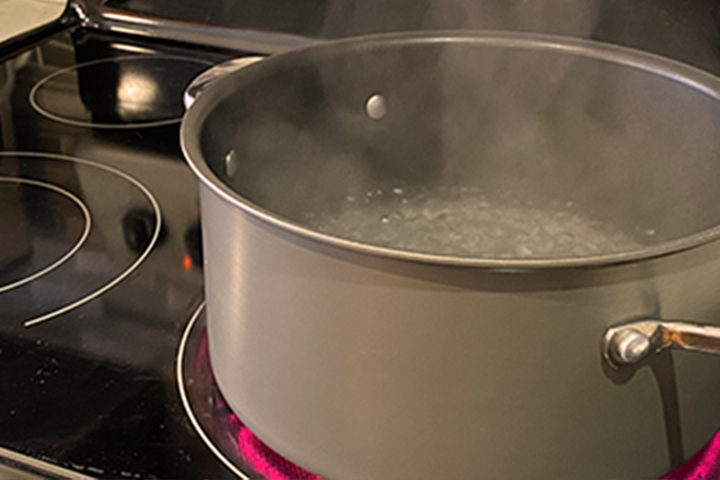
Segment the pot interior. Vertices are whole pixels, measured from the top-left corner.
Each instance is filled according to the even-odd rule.
[[[647,250],[663,245],[711,237],[720,217],[720,106],[715,78],[693,69],[649,55],[597,44],[505,37],[399,38],[346,42],[285,54],[236,73],[216,86],[224,91],[203,121],[200,134],[201,153],[213,173],[249,207],[326,234],[376,246],[439,255],[486,258],[553,258],[590,257]]]

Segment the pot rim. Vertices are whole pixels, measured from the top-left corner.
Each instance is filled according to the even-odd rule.
[[[499,259],[455,256],[409,251],[372,245],[319,232],[301,224],[287,219],[248,200],[233,190],[214,174],[202,154],[199,133],[206,117],[227,96],[264,75],[266,70],[308,57],[397,44],[468,43],[493,47],[550,51],[589,58],[639,69],[685,85],[720,102],[720,78],[693,66],[655,54],[609,43],[563,36],[531,33],[488,31],[435,31],[376,34],[318,43],[278,54],[229,74],[208,87],[186,112],[182,120],[180,134],[181,149],[191,169],[201,182],[223,199],[256,219],[290,233],[328,245],[364,254],[420,263],[479,268],[497,271],[517,271],[568,268],[591,268],[630,263],[666,256],[704,245],[720,237],[720,224],[681,238],[625,252],[577,257]]]

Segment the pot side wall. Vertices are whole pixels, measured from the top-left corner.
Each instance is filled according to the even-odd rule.
[[[210,352],[214,373],[225,398],[243,421],[274,450],[313,472],[334,478],[648,478],[660,476],[702,446],[720,426],[720,358],[691,353],[664,353],[638,368],[615,371],[604,365],[599,347],[606,327],[644,316],[720,323],[720,251],[715,243],[666,258],[615,267],[495,273],[472,268],[424,264],[371,256],[319,243],[264,223],[232,205],[201,183],[201,195]]]

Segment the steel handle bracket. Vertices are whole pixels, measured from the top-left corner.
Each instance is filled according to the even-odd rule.
[[[610,365],[617,368],[634,364],[654,353],[670,348],[720,355],[720,327],[684,321],[666,321],[647,319],[609,328],[604,335],[603,344],[603,355]]]

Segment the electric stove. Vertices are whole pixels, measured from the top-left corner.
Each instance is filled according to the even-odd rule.
[[[374,2],[361,6],[337,0],[310,0],[306,2],[239,0],[145,1],[139,0],[75,1],[58,20],[0,45],[0,363],[0,478],[185,478],[189,479],[282,478],[317,479],[316,475],[288,462],[258,441],[227,406],[213,380],[207,353],[204,318],[201,238],[196,180],[184,161],[178,144],[183,92],[190,81],[207,67],[237,56],[273,53],[344,35],[423,28],[471,28],[512,29],[581,35],[654,51],[720,74],[715,2],[704,0],[687,7],[687,2],[598,2],[566,21],[534,26],[520,10],[528,2],[507,2],[511,14],[501,12],[497,2],[473,2],[493,6],[487,15],[465,16],[459,2]]]

